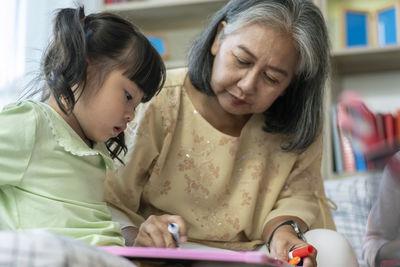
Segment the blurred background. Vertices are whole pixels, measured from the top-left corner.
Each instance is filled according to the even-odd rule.
[[[50,38],[52,29],[52,21],[56,9],[67,7],[75,7],[78,2],[84,4],[87,12],[92,12],[100,10],[102,5],[102,1],[84,0],[79,2],[70,0],[40,0],[36,1],[28,0],[12,0],[10,1],[2,1],[2,7],[0,10],[0,36],[3,38],[0,44],[0,110],[6,104],[16,100],[24,88],[38,70],[40,66],[40,60],[42,52],[46,47]]]
[[[353,144],[347,142],[338,123],[338,101],[343,92],[350,90],[358,93],[373,119],[376,135],[390,146],[395,147],[395,142],[400,143],[400,16],[400,0],[313,0],[320,8],[326,19],[332,46],[330,79],[327,81],[324,114],[324,134],[323,175],[324,179],[339,178],[354,174],[375,171],[373,165],[368,163],[363,154],[351,149]],[[73,7],[83,3],[87,14],[102,11],[117,13],[140,27],[163,57],[168,68],[182,67],[186,65],[186,53],[191,43],[207,24],[213,13],[229,1],[227,0],[36,0],[4,0],[0,12],[2,42],[0,44],[0,109],[6,104],[17,100],[23,90],[39,69],[41,55],[49,42],[55,10],[59,8]]]

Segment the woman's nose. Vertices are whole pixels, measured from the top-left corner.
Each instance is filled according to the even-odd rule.
[[[244,94],[250,94],[254,92],[256,87],[257,81],[257,76],[258,76],[255,72],[249,71],[247,73],[243,75],[238,84],[239,88],[240,87]]]

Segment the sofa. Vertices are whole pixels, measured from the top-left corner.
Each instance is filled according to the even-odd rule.
[[[356,254],[360,267],[367,267],[366,262],[362,259],[361,254],[362,241],[366,232],[366,226],[369,213],[378,195],[379,184],[381,179],[382,173],[380,172],[366,172],[364,173],[357,173],[339,178],[324,181],[324,184],[327,197],[334,201],[338,206],[337,210],[332,210],[332,213],[338,232],[344,235],[350,243]]]

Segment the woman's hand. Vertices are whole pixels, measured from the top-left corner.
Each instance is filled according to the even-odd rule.
[[[285,225],[278,228],[275,232],[271,241],[270,247],[271,249],[271,256],[276,257],[280,260],[284,261],[288,261],[288,255],[290,251],[309,245],[305,242],[298,238],[292,227],[289,225]],[[315,250],[313,254],[307,257],[303,258],[303,267],[316,267],[317,265],[316,259],[317,251]]]
[[[134,243],[135,246],[157,247],[161,247],[172,248],[177,247],[177,245],[168,229],[168,225],[171,223],[175,223],[179,225],[179,229],[180,239],[181,242],[186,242],[187,238],[187,229],[186,224],[182,217],[173,215],[169,215],[165,215],[157,216],[153,215],[148,218],[145,222],[141,224],[140,228]]]
[[[122,229],[122,234],[125,240],[125,245],[128,246],[133,246],[136,238],[138,234],[139,229],[133,226],[127,226],[123,228]]]

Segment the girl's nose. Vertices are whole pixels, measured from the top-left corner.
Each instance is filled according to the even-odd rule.
[[[130,122],[134,119],[135,115],[135,110],[128,112],[126,116],[127,122]]]
[[[126,118],[128,122],[132,121],[134,119],[136,110],[136,106],[129,106],[131,107],[127,108],[126,113]]]

